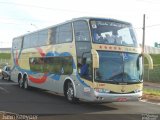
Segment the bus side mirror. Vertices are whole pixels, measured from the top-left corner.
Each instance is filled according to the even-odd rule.
[[[99,68],[99,56],[96,50],[94,49],[91,50],[93,61],[93,68]]]
[[[153,61],[150,55],[148,54],[143,53],[142,55],[147,59],[149,65],[149,69],[153,69]]]

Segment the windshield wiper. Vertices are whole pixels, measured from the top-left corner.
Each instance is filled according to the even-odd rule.
[[[128,79],[123,82],[125,82],[129,84],[133,84],[143,82],[141,80],[137,79]],[[133,80],[134,80],[134,81],[133,82]],[[136,80],[136,81],[135,82],[135,80]]]
[[[114,79],[105,79],[106,83],[107,82],[118,84],[119,82]]]
[[[109,80],[116,79],[123,78],[123,74],[125,73],[121,72],[117,74],[110,77]]]

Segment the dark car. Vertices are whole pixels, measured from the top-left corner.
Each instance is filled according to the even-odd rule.
[[[10,67],[8,66],[4,66],[4,68],[2,70],[2,79],[10,80]]]

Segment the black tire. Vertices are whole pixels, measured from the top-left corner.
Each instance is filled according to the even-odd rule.
[[[8,76],[7,79],[7,81],[10,81],[10,76]]]
[[[24,85],[24,89],[29,89],[28,81],[27,77],[24,77],[23,80]]]
[[[22,78],[21,77],[18,81],[18,84],[20,88],[23,88],[24,87],[24,83]]]
[[[65,93],[65,98],[71,103],[76,103],[80,100],[77,98],[75,98],[74,93],[73,83],[70,81],[68,81],[65,86],[65,91],[64,95]]]

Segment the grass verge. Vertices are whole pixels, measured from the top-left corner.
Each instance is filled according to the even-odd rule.
[[[153,102],[160,103],[160,90],[154,89],[150,89],[146,88],[143,90],[143,94],[142,99],[144,99],[148,101]]]
[[[0,59],[11,59],[11,53],[0,53]]]
[[[160,90],[156,89],[154,89],[144,88],[143,91],[144,94],[148,94],[153,95],[160,96]]]

